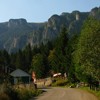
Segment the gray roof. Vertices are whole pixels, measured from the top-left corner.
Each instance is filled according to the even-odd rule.
[[[20,69],[17,69],[10,74],[10,75],[14,77],[22,77],[31,76],[29,74]]]

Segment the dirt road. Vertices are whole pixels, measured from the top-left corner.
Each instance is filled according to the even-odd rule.
[[[71,88],[60,88],[56,87],[58,88],[52,88],[44,90],[47,92],[45,92],[41,95],[38,97],[34,99],[36,100],[98,100],[94,95],[85,91],[80,90]]]

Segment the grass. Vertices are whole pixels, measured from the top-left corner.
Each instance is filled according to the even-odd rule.
[[[53,87],[62,86],[66,86],[68,82],[68,80],[67,79],[59,78],[54,78],[53,81],[52,85]]]
[[[20,100],[28,100],[32,98],[37,96],[42,93],[42,90],[38,90],[37,88],[37,90],[29,89],[21,89],[19,90],[18,91],[18,95]]]
[[[12,88],[14,87],[10,85],[10,86],[6,84],[2,84],[0,87],[0,100],[28,100],[32,98],[37,96],[43,92],[44,91],[40,90],[36,89],[36,90],[32,88],[16,88],[18,89],[14,88]]]
[[[98,97],[99,100],[100,100],[100,89],[99,91],[91,90],[90,91],[89,87],[82,87],[79,89],[85,90],[93,94]]]

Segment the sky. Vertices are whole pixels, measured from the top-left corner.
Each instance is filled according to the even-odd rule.
[[[27,20],[29,22],[44,22],[48,20],[52,15],[57,14],[59,15],[64,12],[69,12],[69,13],[75,10],[78,10],[82,12],[86,12],[91,10],[92,8],[96,7],[100,7],[100,0],[0,0],[0,22],[5,22],[10,20],[8,19],[16,19],[23,18]]]

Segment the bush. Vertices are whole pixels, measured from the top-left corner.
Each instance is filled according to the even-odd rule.
[[[32,88],[18,88],[16,89],[11,86],[12,85],[6,84],[2,84],[0,87],[0,100],[28,100],[33,97],[37,96],[42,93],[42,90],[37,90],[39,89],[35,90]]]
[[[20,100],[29,100],[27,99],[31,98],[31,92],[29,90],[23,89],[22,90],[18,90],[18,92]]]
[[[71,83],[70,88],[75,88],[76,86],[76,84],[72,84]]]
[[[42,93],[42,90],[38,90],[28,89],[25,88],[25,89],[18,90],[19,98],[21,100],[28,100],[33,97],[37,96]]]
[[[32,93],[34,97],[39,95],[40,94],[44,92],[41,90],[35,90],[37,91],[33,91],[33,93]]]
[[[88,87],[82,87],[79,89],[85,90],[89,92],[94,94],[94,95],[98,97],[98,100],[100,100],[100,91],[90,90],[90,88]]]
[[[8,87],[6,92],[5,92],[10,98],[10,100],[19,100],[18,93],[15,89],[10,87],[9,89]]]
[[[0,93],[0,100],[10,100],[9,96],[8,95],[4,93]]]
[[[0,88],[0,100],[18,100],[18,95],[17,91],[14,90],[10,84],[7,84],[5,83],[1,85]]]
[[[52,85],[53,86],[63,86],[67,85],[68,81],[69,80],[61,79],[54,79],[54,81]]]

